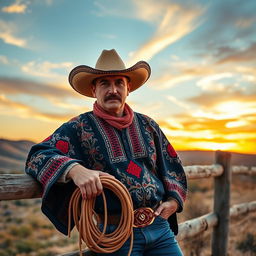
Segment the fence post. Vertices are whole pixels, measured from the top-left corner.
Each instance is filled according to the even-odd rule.
[[[229,227],[229,220],[230,198],[231,174],[231,153],[218,151],[216,153],[216,163],[222,165],[224,170],[223,174],[221,176],[215,177],[214,182],[214,213],[216,213],[218,217],[218,224],[213,228],[212,241],[212,256],[227,256],[228,243]]]

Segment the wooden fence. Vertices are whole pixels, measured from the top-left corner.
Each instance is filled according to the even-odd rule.
[[[256,211],[256,201],[249,202],[235,205],[230,208],[230,190],[232,174],[256,175],[256,167],[236,166],[231,166],[231,153],[218,151],[217,150],[215,164],[202,166],[185,166],[184,168],[188,179],[208,178],[213,177],[214,179],[214,205],[213,212],[184,222],[179,225],[179,233],[177,237],[178,241],[193,237],[211,228],[213,229],[212,236],[212,256],[227,256],[228,254],[227,250],[228,246],[229,224],[230,220],[237,217],[251,212]],[[38,183],[29,176],[24,174],[0,174],[0,200],[11,200],[37,198],[41,198],[41,189]],[[74,256],[79,255],[78,251],[61,255],[64,256]],[[91,251],[85,250],[83,255],[94,255]]]

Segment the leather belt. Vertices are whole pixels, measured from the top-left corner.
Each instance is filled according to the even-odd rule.
[[[147,207],[143,207],[134,210],[134,220],[133,227],[138,228],[146,227],[147,226],[151,224],[152,224],[155,219],[154,210],[151,208]],[[118,225],[120,221],[120,215],[108,215],[107,220],[107,224],[110,225]],[[100,224],[104,223],[104,215],[102,214],[98,214],[98,221]],[[155,207],[154,207],[155,209],[157,208]]]

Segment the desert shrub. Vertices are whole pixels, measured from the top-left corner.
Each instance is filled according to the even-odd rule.
[[[23,219],[21,218],[13,218],[13,222],[16,224],[21,224],[23,221]]]
[[[25,238],[31,235],[32,234],[32,230],[31,227],[23,225],[21,226],[15,226],[11,227],[10,232],[13,236],[23,238]]]
[[[17,253],[29,253],[35,251],[36,251],[41,248],[41,247],[40,243],[35,241],[29,240],[20,240],[15,242],[15,246]]]
[[[13,220],[13,218],[11,217],[7,217],[9,218],[6,218],[5,222],[7,223],[11,223]]]
[[[16,256],[16,253],[14,249],[7,248],[6,250],[2,251],[0,249],[0,256]]]
[[[15,206],[28,206],[28,202],[24,200],[14,200],[13,203]]]
[[[55,256],[56,254],[56,253],[49,251],[44,251],[42,252],[38,252],[38,254],[36,255],[41,256]]]
[[[188,189],[190,193],[199,192],[205,192],[209,190],[210,189],[206,186],[208,185],[203,185],[202,181],[200,184],[198,181],[190,181],[188,185]]]
[[[256,253],[256,235],[254,235],[250,233],[248,233],[243,241],[241,241],[237,244],[236,248],[242,252],[244,253],[246,252],[250,252],[254,254]]]
[[[1,208],[6,209],[10,208],[9,207],[8,203],[4,203],[3,205],[2,201],[0,205],[1,207]]]
[[[1,241],[0,245],[0,249],[5,249],[10,248],[12,243],[11,240],[12,239],[7,238],[5,239],[3,239],[3,241]]]

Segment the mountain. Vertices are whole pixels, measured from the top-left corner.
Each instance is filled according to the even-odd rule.
[[[189,165],[209,165],[214,163],[215,161],[215,151],[205,151],[189,150],[187,151],[177,151],[178,154],[181,159],[184,166]],[[250,166],[256,166],[256,154],[246,154],[231,152],[231,165],[239,165]]]
[[[24,167],[27,156],[30,149],[35,143],[31,141],[22,140],[16,141],[8,140],[4,139],[0,139],[0,173],[15,173],[20,172],[21,174],[24,170]],[[180,157],[184,166],[191,165],[209,165],[214,163],[215,159],[215,151],[199,151],[193,150],[195,151],[177,151]],[[256,155],[252,154],[248,154],[232,153],[231,164],[235,165],[256,166]]]
[[[28,153],[34,142],[30,141],[23,140],[15,141],[3,139],[0,139],[0,173],[17,172],[23,172],[26,159]]]

